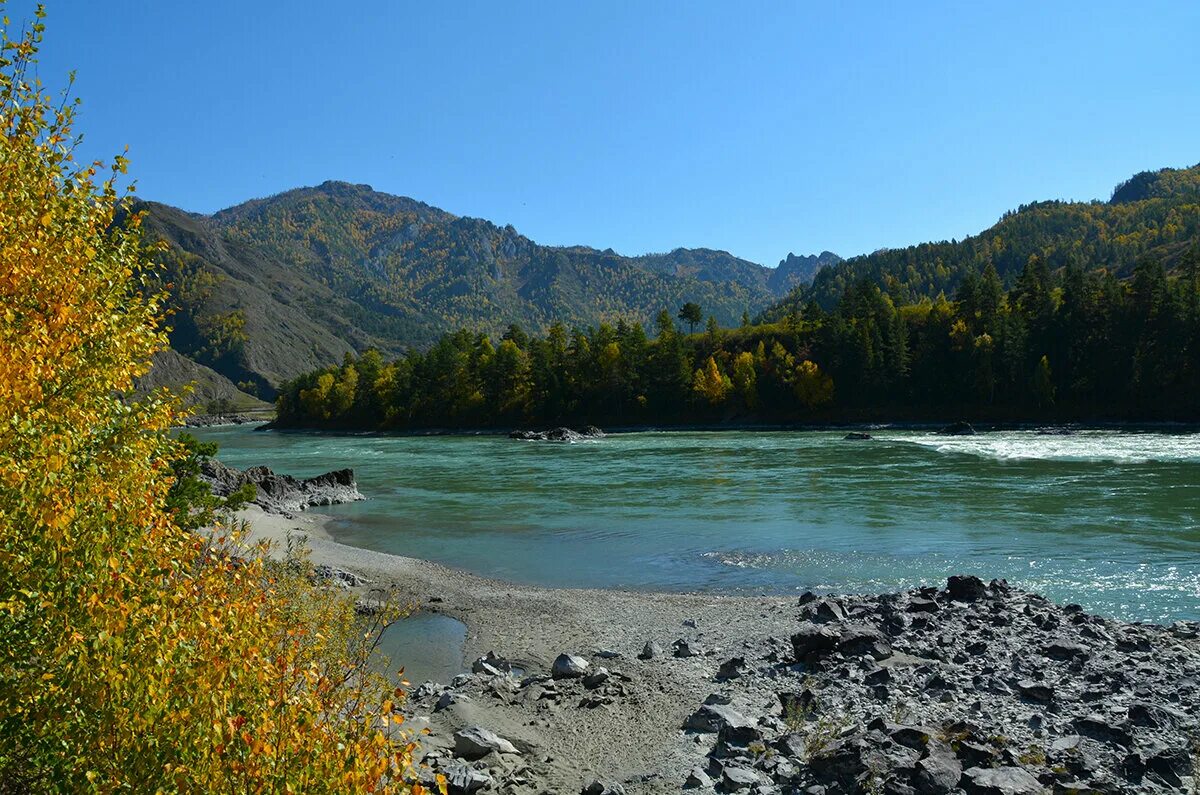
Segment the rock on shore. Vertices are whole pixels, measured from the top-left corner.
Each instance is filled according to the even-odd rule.
[[[961,575],[938,587],[877,596],[804,596],[736,635],[728,624],[707,637],[690,618],[680,627],[690,638],[627,638],[627,648],[567,649],[542,671],[512,665],[493,653],[448,685],[424,684],[413,693],[407,709],[433,725],[423,749],[432,768],[448,775],[451,793],[656,792],[678,791],[768,793],[1018,794],[1048,792],[1188,792],[1196,783],[1200,709],[1200,623],[1182,621],[1168,627],[1109,620],[1010,586]],[[642,726],[680,697],[691,700],[690,712],[675,724],[675,744],[662,748],[660,769],[631,771],[621,780],[568,779],[596,760],[560,758],[582,738],[609,731],[612,754],[638,740]],[[724,648],[710,646],[704,637],[725,642]]]
[[[242,470],[230,467],[216,459],[208,458],[202,461],[200,476],[218,496],[226,497],[248,483],[255,486],[257,496],[251,501],[268,512],[284,514],[303,511],[312,506],[323,506],[366,499],[358,490],[352,469],[335,470],[312,478],[302,479],[276,473],[264,465]]]

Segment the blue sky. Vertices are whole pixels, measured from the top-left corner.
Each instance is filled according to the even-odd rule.
[[[1018,204],[1043,198],[1106,199],[1115,183],[1139,170],[1200,163],[1200,3],[1019,2],[809,3],[767,2],[273,2],[51,1],[40,75],[55,87],[75,68],[87,157],[110,155],[129,145],[140,196],[203,212],[325,179],[341,179],[420,199],[453,212],[510,224],[539,243],[595,245],[630,254],[706,245],[773,266],[784,254],[832,250],[843,255],[976,233]],[[13,23],[27,16],[33,3],[9,2]]]

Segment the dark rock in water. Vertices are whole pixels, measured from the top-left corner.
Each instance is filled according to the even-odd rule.
[[[861,432],[849,432],[843,438],[843,440],[870,440],[873,438],[870,434]]]
[[[592,425],[588,425],[578,430],[565,427],[560,427],[542,431],[522,430],[514,430],[509,434],[509,438],[528,441],[555,441],[572,443],[592,439],[604,438],[605,434],[602,430]]]
[[[969,575],[955,575],[948,578],[947,591],[952,599],[962,602],[973,602],[983,597],[986,593],[986,585],[977,577]]]
[[[941,435],[961,436],[968,435],[976,435],[976,431],[971,424],[964,421],[959,421],[943,427],[937,432]]]
[[[309,507],[338,504],[366,499],[358,490],[352,469],[335,470],[312,478],[302,479],[276,473],[264,466],[256,466],[243,471],[228,466],[216,459],[208,458],[201,461],[199,478],[208,484],[214,495],[226,497],[249,483],[254,485],[256,496],[251,502],[272,513],[286,513],[302,511]]]

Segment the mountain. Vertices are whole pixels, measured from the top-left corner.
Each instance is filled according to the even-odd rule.
[[[660,311],[693,301],[726,326],[777,301],[793,283],[795,267],[784,274],[719,250],[689,249],[632,257],[588,247],[550,247],[537,244],[510,227],[456,215],[418,201],[343,182],[328,182],[237,205],[206,217],[156,203],[143,203],[148,233],[168,244],[163,256],[174,311],[171,343],[178,352],[224,375],[243,390],[269,398],[281,382],[372,346],[391,356],[409,347],[424,347],[446,331],[464,326],[495,334],[512,323],[540,332],[556,321],[571,327],[623,319],[648,322]],[[827,253],[816,259],[837,260]]]
[[[1045,259],[1051,269],[1060,268],[1073,258],[1089,269],[1104,268],[1121,277],[1128,276],[1140,258],[1148,256],[1160,259],[1170,270],[1189,246],[1200,237],[1200,164],[1190,168],[1142,172],[1117,186],[1108,202],[1039,201],[1006,213],[997,224],[979,234],[960,241],[930,242],[899,249],[887,249],[842,261],[818,272],[811,285],[798,287],[763,315],[773,320],[813,300],[828,310],[837,304],[847,288],[864,279],[883,287],[898,305],[944,293],[951,298],[965,275],[980,273],[989,261],[994,265],[1005,287],[1012,286],[1033,254]]]
[[[786,258],[780,262],[768,279],[768,285],[774,292],[786,292],[796,287],[811,284],[819,271],[824,268],[842,262],[842,258],[830,251],[824,251],[819,255],[798,256],[789,252]]]
[[[155,354],[150,372],[136,383],[135,393],[141,395],[163,387],[174,388],[190,383],[192,389],[184,398],[184,405],[208,413],[215,413],[267,408],[267,404],[256,398],[241,391],[228,379],[216,372],[185,357],[170,348]]]

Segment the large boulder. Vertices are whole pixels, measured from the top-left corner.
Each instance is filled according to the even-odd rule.
[[[585,659],[574,655],[564,653],[559,655],[552,664],[552,676],[556,679],[564,679],[581,678],[587,675],[590,665]]]
[[[797,631],[792,635],[791,639],[795,660],[802,662],[826,655],[835,650],[842,634],[836,628],[827,624],[816,624],[809,621],[801,624]]]
[[[893,653],[892,648],[885,634],[874,627],[856,625],[845,628],[838,639],[837,650],[847,657],[870,657],[878,661],[891,657]]]
[[[917,792],[930,795],[941,795],[952,791],[957,788],[962,774],[962,766],[958,759],[947,749],[942,748],[934,751],[916,763],[913,781]]]
[[[755,724],[749,719],[727,705],[715,704],[704,704],[685,721],[684,728],[691,731],[707,733],[720,733],[724,735],[739,736],[747,736],[758,732]]]
[[[475,725],[455,732],[454,737],[454,755],[463,759],[472,760],[480,759],[494,752],[512,754],[520,753],[512,743],[489,730]]]
[[[470,795],[492,784],[492,779],[486,772],[475,769],[461,762],[451,762],[440,767],[440,771],[445,775],[448,792],[452,795]]]
[[[980,578],[970,575],[956,575],[948,577],[947,591],[951,599],[962,602],[971,602],[976,601],[986,595],[987,587]]]
[[[964,771],[961,783],[964,790],[972,795],[1039,795],[1047,790],[1030,772],[1018,767],[977,768]]]

